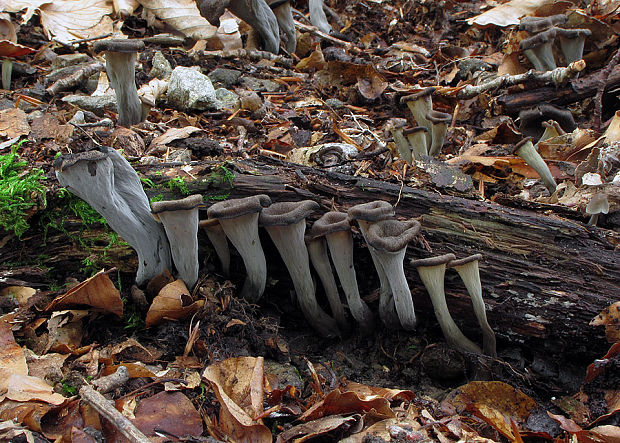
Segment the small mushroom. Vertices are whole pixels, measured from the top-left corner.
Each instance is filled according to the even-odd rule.
[[[290,1],[278,2],[281,3],[274,6],[273,0],[269,4],[275,14],[279,28],[285,37],[285,49],[290,54],[294,53],[296,49],[297,40],[295,24],[292,13],[292,9]]]
[[[259,214],[265,207],[270,205],[271,201],[267,195],[256,195],[248,197],[228,200],[216,203],[207,210],[208,218],[218,220],[227,237],[240,254],[245,264],[247,276],[240,295],[249,301],[255,302],[262,296],[266,283],[266,261],[260,241],[258,230],[258,224]]]
[[[115,92],[117,102],[118,118],[118,124],[124,126],[129,126],[142,122],[142,103],[138,96],[135,80],[135,66],[138,52],[144,49],[144,43],[138,40],[108,39],[110,40],[101,40],[94,43],[94,48],[95,52],[105,52],[106,64],[106,70],[111,86]]]
[[[432,130],[432,124],[427,120],[426,116],[432,109],[432,94],[435,92],[436,88],[432,87],[427,87],[413,94],[408,95],[401,98],[401,104],[406,104],[413,116],[418,126],[423,126],[427,128],[429,132],[427,135],[427,146],[430,145],[431,139],[430,131]]]
[[[542,127],[544,128],[544,132],[538,141],[537,144],[546,140],[557,137],[566,133],[557,122],[553,120],[542,122]]]
[[[428,129],[423,126],[416,126],[418,127],[408,128],[403,131],[403,133],[407,138],[411,147],[412,155],[415,160],[422,160],[423,156],[428,156],[427,141],[427,137]]]
[[[520,124],[519,129],[524,136],[530,136],[538,140],[544,132],[542,124],[544,121],[553,120],[557,122],[564,131],[571,132],[577,128],[572,114],[569,110],[546,103],[542,103],[534,107],[522,110],[519,113]]]
[[[221,263],[223,272],[227,278],[230,274],[230,252],[227,237],[220,223],[217,219],[206,219],[199,222],[199,227],[203,229],[212,244]]]
[[[400,325],[400,321],[395,306],[389,281],[378,258],[375,250],[369,245],[368,249],[371,255],[372,260],[379,277],[380,285],[379,308],[379,315],[383,323],[390,329],[397,329]],[[368,229],[373,223],[394,217],[394,210],[391,204],[387,202],[378,200],[353,206],[348,211],[349,218],[357,221],[361,232],[368,245],[367,233]]]
[[[406,120],[401,118],[394,118],[389,121],[388,126],[393,138],[397,148],[400,158],[407,163],[410,164],[412,163],[412,152],[411,147],[408,141],[405,137],[403,133],[403,129],[407,124]]]
[[[179,200],[152,202],[152,214],[163,224],[170,244],[173,261],[181,279],[190,290],[194,287],[198,279],[199,264],[198,259],[198,242],[197,238],[198,226],[198,207],[202,202],[202,195],[195,194]]]
[[[597,225],[598,219],[600,214],[608,214],[610,206],[606,195],[600,193],[596,193],[592,198],[586,206],[586,214],[591,216],[588,222],[588,225],[595,226]]]
[[[583,51],[586,37],[591,36],[592,32],[588,29],[557,29],[557,34],[560,41],[560,47],[567,64],[583,59]]]
[[[431,140],[431,145],[428,151],[430,156],[436,157],[440,154],[446,135],[448,126],[452,119],[451,115],[443,112],[433,110],[426,114],[427,120],[432,124],[431,133],[432,131]]]
[[[403,328],[407,330],[414,330],[416,326],[416,318],[411,293],[404,272],[403,264],[408,243],[418,235],[420,228],[420,223],[414,219],[404,222],[396,220],[382,220],[371,225],[368,229],[366,235],[368,244],[374,248],[376,256],[386,275],[390,285],[398,317]]]
[[[539,174],[545,186],[551,195],[555,192],[557,185],[552,175],[548,166],[533,145],[531,137],[526,137],[517,144],[513,146],[511,154],[517,155],[521,158]]]
[[[343,305],[340,298],[335,278],[331,266],[327,250],[326,240],[322,237],[313,238],[309,235],[305,237],[306,244],[311,262],[321,281],[331,309],[332,314],[342,332],[347,332],[350,328],[346,318]]]
[[[333,337],[340,334],[335,320],[323,311],[316,301],[315,290],[310,271],[309,256],[304,240],[304,236],[306,228],[306,217],[320,207],[317,202],[309,200],[297,202],[285,202],[275,203],[261,212],[259,221],[261,226],[265,228],[281,255],[292,279],[302,312],[312,327],[324,337]]]
[[[103,152],[94,150],[60,157],[53,163],[59,183],[80,198],[84,200],[105,218],[109,226],[134,248],[138,255],[138,268],[135,283],[142,285],[171,267],[170,247],[163,227],[153,219],[148,198],[144,192],[138,175],[128,162],[114,149],[102,147]]]
[[[451,261],[445,266],[455,269],[464,283],[472,301],[474,312],[482,330],[483,338],[483,348],[485,354],[494,357],[496,356],[496,340],[494,332],[487,320],[485,304],[483,298],[478,263],[482,258],[482,254],[476,254],[465,258]]]
[[[465,337],[454,321],[449,312],[446,300],[444,288],[444,280],[446,265],[449,262],[456,259],[455,254],[445,254],[445,255],[423,259],[411,260],[410,264],[416,268],[421,279],[431,299],[435,315],[437,319],[448,344],[456,349],[474,353],[481,354],[480,348],[475,344]]]
[[[310,21],[312,25],[316,27],[322,32],[328,34],[328,35],[332,33],[332,28],[329,23],[325,14],[323,0],[309,0],[309,9]]]
[[[555,69],[557,66],[554,59],[552,47],[555,39],[557,28],[552,28],[539,33],[520,42],[520,47],[523,51],[536,70],[544,72]]]
[[[325,238],[329,247],[330,253],[342,287],[346,297],[349,308],[353,317],[360,325],[362,331],[369,332],[374,329],[374,317],[371,310],[361,298],[359,292],[354,265],[353,254],[354,250],[350,224],[346,213],[338,212],[327,212],[313,224],[310,235],[316,238]]]
[[[543,31],[545,31],[555,26],[561,25],[567,22],[568,18],[565,14],[559,14],[546,17],[539,17],[527,16],[523,17],[520,21],[519,30],[523,30],[528,32],[531,34],[537,34]]]

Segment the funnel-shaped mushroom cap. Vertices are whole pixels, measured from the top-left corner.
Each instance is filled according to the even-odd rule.
[[[392,205],[387,202],[380,200],[370,202],[356,205],[348,209],[348,215],[351,219],[371,222],[375,222],[389,218],[394,216],[394,209]]]
[[[145,49],[145,46],[143,41],[135,39],[108,39],[106,40],[101,40],[97,41],[93,44],[93,48],[96,53],[107,51],[111,52],[126,53],[134,53],[139,52]]]
[[[586,37],[591,36],[592,32],[588,29],[557,29],[557,35],[559,36],[561,49],[567,64],[569,64],[575,61],[582,59],[585,42]]]
[[[596,193],[592,198],[586,206],[586,213],[590,215],[603,213],[604,214],[608,214],[610,206],[606,195],[600,193]]]
[[[426,87],[415,93],[404,96],[401,99],[401,104],[405,104],[411,101],[415,101],[421,99],[425,99],[431,96],[436,91],[436,87]]]
[[[531,136],[537,139],[541,137],[543,130],[542,124],[544,121],[551,120],[558,122],[562,129],[570,133],[577,128],[572,114],[569,110],[546,103],[543,103],[534,107],[520,111],[519,116],[520,124],[519,129],[524,136]]]
[[[351,229],[347,213],[331,211],[326,213],[313,224],[310,233],[313,238],[322,237],[337,232],[346,231],[350,231]]]
[[[453,117],[449,114],[438,111],[432,110],[426,115],[427,120],[432,124],[431,133],[431,145],[428,151],[430,156],[437,156],[440,154],[445,138],[447,131],[448,125]]]
[[[432,95],[435,91],[435,87],[429,87],[423,89],[416,93],[405,96],[401,98],[401,104],[405,103],[409,109],[418,125],[426,127],[430,131],[431,127],[431,123],[426,119],[426,114],[432,110]],[[430,133],[427,136],[427,145],[430,145]]]
[[[552,120],[542,122],[542,126],[544,130],[543,134],[539,140],[538,140],[537,144],[548,139],[556,137],[562,135],[566,134],[566,133],[557,122]]]
[[[532,137],[526,137],[510,149],[511,153],[515,154],[521,158],[539,174],[544,184],[551,195],[555,192],[557,185],[553,176],[550,171],[548,166],[538,152],[532,142]]]
[[[207,219],[199,221],[199,227],[203,229],[206,233],[215,250],[216,253],[222,265],[224,275],[228,277],[230,273],[230,252],[226,235],[220,223],[217,219]]]
[[[155,217],[163,223],[169,241],[172,253],[173,261],[181,278],[190,290],[197,283],[199,269],[197,232],[198,228],[198,207],[202,202],[202,196],[197,194],[179,200],[152,202],[152,211]]]
[[[445,265],[450,262],[456,260],[456,256],[452,253],[448,253],[443,255],[425,258],[426,259],[414,259],[410,260],[410,265],[417,268],[424,267],[430,267],[434,266]]]
[[[558,14],[546,17],[538,17],[528,16],[521,18],[519,26],[519,30],[523,30],[528,32],[532,34],[536,34],[551,28],[555,26],[561,25],[567,22],[568,18],[565,14]]]
[[[238,199],[231,199],[216,203],[207,210],[209,218],[226,219],[231,219],[252,213],[256,213],[260,212],[271,204],[271,199],[266,195],[261,194]]]
[[[429,121],[434,124],[442,124],[440,123],[449,124],[451,121],[452,117],[450,114],[434,110],[428,112],[426,116]]]
[[[376,249],[391,252],[396,252],[404,248],[419,234],[420,228],[420,223],[415,220],[411,220],[404,222],[396,220],[383,220],[372,225],[368,228],[367,235],[367,242]]]
[[[306,201],[294,202],[283,202],[275,203],[262,211],[258,222],[263,226],[284,226],[296,223],[304,219],[309,215],[318,209],[319,209],[320,205],[314,201],[310,200],[304,200]]]
[[[555,69],[557,67],[553,55],[552,46],[556,36],[556,28],[552,28],[535,35],[520,42],[520,47],[534,66],[537,71],[546,71]]]

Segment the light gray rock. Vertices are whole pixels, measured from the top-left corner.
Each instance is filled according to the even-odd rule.
[[[116,112],[116,99],[114,95],[110,94],[110,95],[97,96],[73,95],[66,96],[61,100],[68,103],[73,104],[85,110],[90,111],[99,116],[103,116],[105,110],[110,110]]]
[[[222,108],[233,109],[237,109],[239,105],[239,96],[235,93],[224,88],[219,88],[215,91],[217,99],[222,103]]]
[[[197,110],[216,110],[220,109],[222,105],[216,97],[215,90],[209,78],[193,68],[183,67],[176,67],[172,72],[168,86],[167,97],[168,104],[180,110],[186,111]]]
[[[165,57],[161,51],[156,51],[152,59],[152,68],[150,72],[151,77],[154,78],[164,79],[168,77],[172,72],[172,68],[169,62]]]
[[[241,71],[236,70],[232,69],[222,68],[217,68],[208,74],[208,76],[213,83],[221,83],[221,85],[227,88],[231,88],[237,84],[241,75]]]
[[[60,69],[66,67],[80,65],[89,63],[94,60],[85,53],[76,53],[70,54],[60,55],[54,59],[50,67],[51,70],[55,70]]]

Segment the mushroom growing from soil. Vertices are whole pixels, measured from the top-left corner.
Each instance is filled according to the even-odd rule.
[[[453,260],[447,263],[446,267],[455,269],[461,278],[470,296],[476,317],[482,330],[483,338],[483,349],[485,354],[494,357],[496,356],[496,340],[495,335],[487,320],[485,304],[483,298],[478,263],[482,258],[482,254],[476,254],[465,258]]]
[[[138,52],[144,50],[144,43],[138,40],[110,39],[94,42],[94,48],[95,52],[105,52],[106,66],[106,71],[112,88],[114,89],[116,97],[118,114],[118,124],[124,126],[129,126],[142,122],[142,103],[138,96],[135,80],[135,66]]]
[[[328,34],[328,35],[332,33],[332,29],[328,21],[325,13],[324,8],[323,0],[309,0],[309,9],[310,21],[312,25],[316,27],[322,32]]]
[[[218,220],[227,237],[242,257],[246,268],[247,276],[240,295],[251,302],[256,302],[263,294],[266,283],[266,261],[259,237],[258,228],[259,213],[272,202],[267,195],[255,195],[249,197],[227,200],[213,204],[207,211],[208,218]]]
[[[59,157],[54,163],[55,172],[60,184],[78,197],[84,200],[106,219],[108,225],[135,249],[138,255],[138,268],[135,283],[142,285],[171,267],[170,247],[163,227],[152,218],[148,197],[144,192],[138,175],[128,162],[114,149],[102,147],[102,151],[90,151]]]
[[[557,122],[553,120],[542,122],[542,126],[544,129],[544,131],[537,143],[543,142],[551,138],[557,137],[566,133]]]
[[[331,309],[332,314],[342,332],[348,332],[350,328],[346,318],[344,308],[340,298],[337,285],[331,266],[327,250],[327,245],[326,240],[322,237],[313,238],[309,234],[305,238],[307,248],[311,262],[321,281]]]
[[[356,205],[348,209],[348,215],[351,220],[357,220],[361,233],[368,245],[367,232],[368,229],[373,223],[394,217],[394,209],[390,203],[379,200]],[[400,321],[396,312],[391,288],[387,277],[380,262],[377,257],[376,252],[370,245],[368,249],[371,255],[372,260],[379,277],[380,285],[379,308],[379,314],[382,321],[389,329],[397,329],[400,325]]]
[[[422,160],[423,156],[428,156],[427,141],[427,137],[428,129],[423,126],[416,126],[418,127],[408,128],[403,131],[403,133],[407,138],[411,147],[412,155],[415,160]]]
[[[444,280],[446,265],[449,262],[456,259],[455,254],[445,254],[445,255],[423,259],[411,260],[410,264],[415,267],[431,299],[435,315],[437,319],[448,344],[453,347],[459,350],[481,354],[480,348],[475,344],[465,337],[454,321],[449,312],[445,297],[444,286]]]
[[[432,94],[435,92],[436,88],[432,87],[427,87],[415,93],[402,97],[400,102],[406,104],[413,116],[418,126],[423,126],[427,128],[429,132],[427,134],[427,146],[430,145],[431,139],[430,131],[432,130],[432,124],[427,120],[426,116],[432,109]]]
[[[444,142],[448,127],[452,119],[451,115],[443,112],[433,110],[426,114],[427,120],[432,124],[431,131],[431,145],[428,151],[430,156],[437,157],[440,153]]]
[[[595,226],[597,225],[598,219],[600,214],[607,214],[610,208],[608,199],[605,194],[600,193],[596,193],[592,198],[586,206],[586,214],[591,216],[588,222],[588,225]]]
[[[279,252],[290,274],[301,310],[308,321],[315,330],[324,337],[333,337],[340,334],[335,320],[322,310],[316,299],[315,290],[310,271],[309,256],[304,240],[306,225],[306,217],[319,208],[319,204],[311,200],[296,202],[283,202],[275,203],[261,212],[259,222],[261,226],[265,228]]]
[[[204,230],[212,245],[222,265],[223,274],[227,277],[230,275],[230,252],[227,237],[220,223],[217,219],[207,219],[199,221],[199,227]]]
[[[553,16],[544,17],[524,16],[520,21],[519,30],[523,30],[528,32],[531,34],[536,34],[543,31],[547,30],[555,26],[561,25],[567,22],[568,18],[566,15],[562,14],[552,15]]]
[[[557,28],[552,28],[539,33],[520,42],[520,47],[523,51],[536,70],[544,72],[555,69],[557,66],[554,59],[552,47],[556,34]]]
[[[405,137],[403,133],[403,130],[407,124],[406,120],[401,118],[392,118],[388,123],[388,127],[391,133],[397,148],[399,156],[402,160],[409,164],[413,163],[412,162],[412,151],[409,142]]]
[[[382,220],[371,225],[366,232],[366,238],[369,246],[374,248],[376,256],[386,275],[390,285],[397,313],[402,327],[406,330],[414,330],[416,326],[416,320],[412,296],[404,272],[403,264],[407,246],[418,234],[420,230],[420,223],[414,219],[404,222],[396,220]]]
[[[575,61],[583,59],[583,51],[586,37],[591,36],[592,32],[588,29],[557,29],[557,35],[560,41],[560,47],[566,61],[567,65]]]
[[[294,53],[296,49],[297,40],[295,24],[292,13],[292,8],[289,0],[284,1],[278,0],[272,0],[268,2],[276,17],[279,28],[286,38],[285,47],[286,51],[290,54]]]
[[[315,238],[325,238],[329,247],[331,257],[347,300],[348,305],[353,317],[360,325],[361,330],[369,334],[374,328],[374,317],[371,310],[361,298],[359,292],[354,265],[353,254],[354,250],[350,224],[346,213],[332,211],[326,213],[312,225],[310,235]]]
[[[572,114],[569,110],[547,103],[542,103],[533,107],[519,111],[519,118],[520,122],[519,129],[524,136],[530,136],[536,139],[540,138],[544,131],[542,123],[549,120],[553,120],[557,122],[564,131],[571,132],[577,128]]]
[[[557,185],[552,175],[548,166],[538,152],[532,142],[532,137],[526,137],[518,143],[514,145],[510,153],[518,156],[521,158],[539,174],[545,186],[551,195],[555,192]]]
[[[198,279],[199,264],[198,259],[198,242],[197,238],[198,226],[198,207],[202,202],[202,195],[194,194],[179,200],[152,202],[152,212],[155,218],[163,224],[170,244],[173,261],[181,279],[191,291]]]

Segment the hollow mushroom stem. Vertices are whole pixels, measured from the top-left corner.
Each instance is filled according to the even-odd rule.
[[[7,90],[11,90],[11,82],[13,66],[13,61],[8,58],[4,58],[2,62],[2,85],[3,89]]]
[[[515,154],[521,158],[538,173],[549,192],[551,195],[555,192],[557,185],[552,175],[548,166],[533,145],[531,137],[527,137],[514,146],[512,154]]]
[[[228,5],[228,9],[234,14],[247,23],[260,34],[265,51],[275,54],[279,53],[280,42],[279,27],[277,19],[275,14],[267,4],[265,0],[232,0]]]
[[[325,33],[329,35],[332,33],[332,28],[328,21],[325,13],[324,8],[323,0],[309,0],[309,9],[310,21],[313,26],[317,27],[320,31]]]
[[[429,146],[431,142],[431,135],[432,125],[426,116],[432,109],[432,94],[435,92],[436,88],[432,87],[427,87],[415,93],[401,97],[401,104],[406,104],[413,116],[418,126],[423,126],[427,128],[429,132],[426,134],[427,146]]]
[[[95,52],[105,52],[106,66],[106,72],[116,96],[118,114],[118,124],[124,126],[129,126],[142,122],[142,103],[138,96],[135,80],[135,66],[138,52],[144,49],[144,42],[136,40],[110,39],[95,42],[94,47]]]
[[[433,110],[426,114],[427,120],[432,124],[431,131],[431,144],[428,150],[430,156],[437,157],[440,153],[444,142],[448,127],[452,119],[451,115],[443,112]]]
[[[230,274],[230,251],[226,235],[221,225],[217,219],[207,219],[199,222],[199,227],[204,230],[212,245],[221,263],[223,272],[227,278]]]
[[[581,60],[583,56],[583,51],[586,37],[591,36],[592,32],[588,29],[557,29],[557,34],[559,38],[561,50],[566,61],[567,65],[574,61]]]
[[[256,302],[263,294],[266,283],[266,259],[260,241],[258,230],[259,213],[272,202],[267,195],[257,195],[244,198],[228,200],[216,203],[209,208],[207,212],[209,218],[218,220],[227,237],[242,257],[247,272],[247,276],[240,294],[244,298],[251,302]]]
[[[315,290],[310,271],[309,256],[304,240],[306,226],[305,217],[320,207],[317,203],[310,200],[298,202],[287,202],[275,203],[261,212],[260,223],[266,230],[277,248],[290,274],[301,309],[304,315],[313,328],[324,337],[333,337],[340,334],[335,320],[323,311],[316,301]]]
[[[365,333],[373,332],[375,324],[374,317],[370,309],[360,296],[354,265],[353,254],[354,250],[353,241],[347,214],[339,212],[327,212],[313,224],[310,234],[316,238],[325,238],[329,247],[331,257],[347,300],[348,305],[352,315],[360,325],[361,330]]]
[[[543,72],[552,70],[557,67],[553,54],[552,46],[556,35],[557,28],[552,28],[539,33],[520,42],[520,47],[537,71],[541,71]]]
[[[400,158],[407,163],[410,164],[412,163],[412,150],[408,140],[404,136],[403,130],[406,125],[406,119],[393,119],[389,124],[389,128],[397,148],[398,153]]]
[[[199,267],[197,234],[198,228],[198,207],[202,202],[202,195],[194,194],[180,200],[170,201],[160,201],[152,203],[152,213],[163,225],[171,247],[173,261],[181,279],[191,291],[198,280]]]
[[[455,269],[461,278],[470,296],[476,317],[482,330],[483,338],[483,349],[485,354],[494,357],[496,356],[496,338],[493,330],[487,320],[485,304],[482,294],[482,287],[480,278],[478,262],[482,259],[482,254],[477,254],[458,260],[453,260],[447,263],[447,267]]]
[[[454,321],[449,312],[446,301],[444,289],[444,280],[446,265],[450,260],[456,260],[454,254],[447,254],[441,256],[424,259],[415,260],[411,260],[411,265],[417,268],[417,271],[431,299],[436,317],[448,344],[456,349],[474,353],[481,354],[480,348],[475,344],[465,337]]]
[[[295,52],[297,43],[296,30],[291,7],[290,1],[286,1],[279,5],[274,7],[273,11],[276,17],[280,30],[286,38],[285,47],[286,51],[290,54]]]
[[[383,220],[373,224],[368,228],[367,235],[368,244],[373,247],[387,277],[391,288],[397,313],[402,327],[406,330],[414,330],[417,324],[411,293],[404,272],[403,264],[408,243],[418,235],[420,228],[420,223],[415,220],[403,222],[395,220]]]
[[[404,130],[403,133],[407,138],[409,142],[411,148],[412,154],[414,159],[420,161],[425,156],[429,155],[428,153],[426,135],[428,133],[428,129],[423,126],[416,126],[418,127],[409,128]]]

